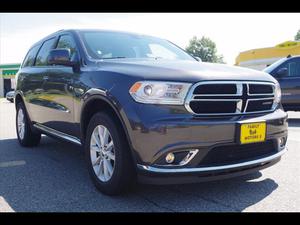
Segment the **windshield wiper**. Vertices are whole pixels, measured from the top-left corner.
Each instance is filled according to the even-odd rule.
[[[121,56],[115,56],[117,57],[113,57],[101,58],[99,59],[116,59],[127,58],[129,57]],[[153,59],[158,60],[159,59],[163,59],[163,57],[145,57],[145,59]],[[136,57],[132,58],[133,59],[144,59],[142,58],[134,58]]]
[[[115,57],[111,57],[105,58],[99,58],[102,59],[113,59],[126,58],[125,56],[119,56]]]
[[[158,57],[148,57],[146,58],[156,59],[154,60],[163,59],[163,57],[156,56]]]

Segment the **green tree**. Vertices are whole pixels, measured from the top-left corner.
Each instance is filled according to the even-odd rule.
[[[217,55],[217,51],[216,44],[210,39],[204,36],[200,39],[199,39],[195,36],[189,41],[189,45],[185,48],[187,52],[195,57],[199,57],[204,62],[222,63],[226,63],[223,60],[223,56],[221,55]]]
[[[294,38],[296,42],[297,41],[300,41],[300,30],[298,30],[298,31]]]

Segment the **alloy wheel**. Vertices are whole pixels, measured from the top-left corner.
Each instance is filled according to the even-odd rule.
[[[109,131],[106,127],[102,125],[97,125],[99,126],[96,126],[91,136],[90,145],[90,156],[93,169],[98,178],[103,182],[106,182],[110,180],[113,174],[115,165],[115,152],[113,140],[111,135]]]
[[[18,132],[20,139],[24,140],[22,139],[24,139],[25,131],[25,120],[24,113],[22,108],[19,108],[17,119],[18,131]]]

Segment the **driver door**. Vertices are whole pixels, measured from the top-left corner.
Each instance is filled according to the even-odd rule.
[[[45,112],[48,116],[48,120],[44,121],[47,126],[61,132],[71,135],[75,135],[74,130],[74,89],[73,87],[74,77],[78,77],[78,74],[74,71],[72,67],[68,66],[58,65],[54,65],[49,67],[47,71],[47,78],[44,85],[44,91],[49,100],[49,104]],[[70,34],[64,34],[59,37],[56,48],[65,48],[70,49],[71,59],[75,57],[77,53],[77,50],[75,42]]]

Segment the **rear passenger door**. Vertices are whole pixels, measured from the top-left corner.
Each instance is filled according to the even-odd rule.
[[[38,83],[33,81],[35,80],[31,78],[31,73],[32,75],[34,74],[33,69],[34,62],[38,51],[41,46],[41,44],[37,45],[33,46],[28,52],[22,64],[21,68],[18,72],[19,76],[18,75],[18,79],[22,79],[22,82],[17,82],[17,90],[21,90],[23,94],[24,98],[25,107],[29,113],[30,119],[33,120],[31,113],[31,103],[32,95],[34,91],[39,85],[35,85]]]
[[[295,107],[296,106],[300,107],[300,58],[291,58],[291,59],[287,61],[284,63],[274,71],[274,75],[280,84],[282,91],[282,100],[284,105]],[[276,75],[277,71],[281,69],[282,68],[287,68],[288,72],[286,76],[281,76]]]
[[[62,132],[70,135],[74,135],[74,106],[73,83],[74,77],[79,74],[76,74],[71,66],[55,65],[50,66],[49,65],[45,75],[46,77],[44,85],[44,92],[47,97],[49,101],[45,112],[46,118],[45,116],[44,124],[49,127]],[[76,44],[71,34],[63,34],[59,36],[58,41],[55,48],[65,48],[70,50],[71,56],[70,55],[71,60],[78,60],[78,53],[77,49]]]
[[[34,60],[33,64],[27,67],[25,66],[24,70],[22,69],[25,73],[27,73],[22,83],[26,86],[23,90],[26,104],[27,109],[29,112],[30,117],[32,121],[42,123],[44,122],[46,117],[45,110],[49,101],[47,97],[44,92],[45,75],[48,69],[46,64],[47,60],[47,56],[49,52],[54,46],[56,42],[56,38],[50,38],[42,43],[41,47],[37,47],[38,52]]]

